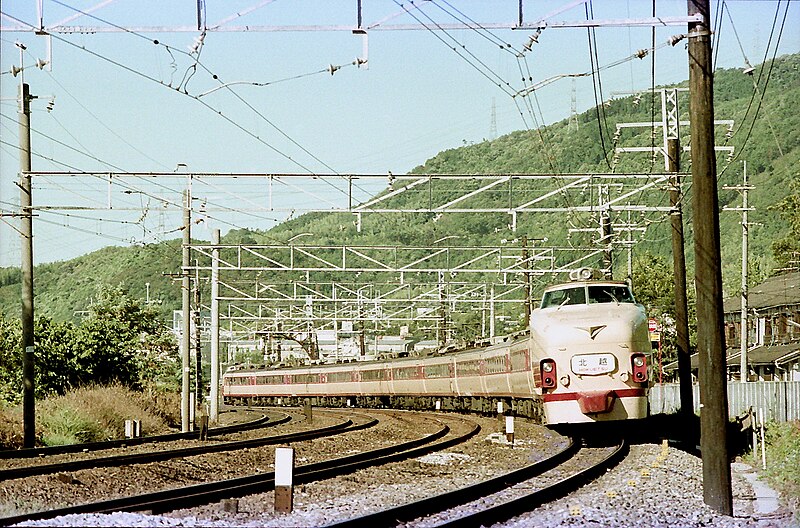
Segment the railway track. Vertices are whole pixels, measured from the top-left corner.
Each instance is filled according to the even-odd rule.
[[[161,513],[178,509],[195,507],[231,498],[274,490],[274,471],[259,474],[132,496],[1,518],[0,525],[6,526],[26,521],[45,519],[71,514],[88,513],[108,513],[120,511]],[[296,484],[308,483],[350,473],[359,469],[420,456],[435,451],[448,448],[470,439],[481,430],[476,423],[468,432],[458,435],[451,434],[449,426],[442,425],[437,431],[417,439],[382,448],[297,467],[295,471],[294,480]],[[372,419],[366,423],[346,428],[342,432],[362,429],[375,424],[376,420]]]
[[[376,421],[367,422],[357,426],[350,420],[345,420],[337,424],[307,431],[253,439],[234,441],[196,446],[131,454],[124,454],[90,458],[50,464],[42,464],[12,468],[0,470],[0,481],[46,474],[63,473],[86,469],[158,462],[175,458],[260,447],[267,445],[308,440],[334,434],[356,430],[374,425]],[[274,423],[284,423],[289,420],[289,416]]]
[[[38,447],[9,450],[0,450],[0,459],[6,459],[37,458],[62,454],[97,451],[139,445],[149,443],[171,442],[179,440],[196,439],[200,436],[198,431],[190,431],[126,439],[121,439],[56,446]],[[246,422],[224,426],[209,428],[208,437],[221,436],[266,427],[271,427],[285,423],[291,419],[287,414],[281,413],[276,416],[263,415],[257,419]]]
[[[560,498],[590,482],[621,461],[628,454],[628,444],[623,440],[606,456],[585,468],[545,486],[537,486],[536,482],[529,484],[536,490],[508,499],[499,498],[489,505],[485,502],[466,514],[455,511],[460,507],[504,491],[541,475],[572,459],[581,449],[579,440],[571,439],[570,443],[562,450],[548,458],[504,475],[466,487],[386,510],[328,525],[337,528],[356,528],[378,526],[396,526],[452,510],[452,515],[444,515],[449,519],[435,525],[457,528],[488,526],[505,521],[531,510],[545,503]]]

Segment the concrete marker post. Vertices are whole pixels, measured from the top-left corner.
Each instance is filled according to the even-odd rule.
[[[313,423],[313,413],[312,408],[311,401],[307,399],[304,403],[304,414],[306,419],[309,424]]]
[[[505,429],[506,437],[509,443],[514,444],[514,415],[507,415],[505,418]]]
[[[275,472],[274,511],[281,513],[291,513],[293,510],[293,482],[294,460],[294,449],[278,447],[275,452]]]

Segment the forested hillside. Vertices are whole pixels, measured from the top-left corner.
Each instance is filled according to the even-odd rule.
[[[757,68],[751,77],[738,70],[718,71],[715,80],[715,107],[717,119],[731,119],[735,122],[730,135],[723,126],[717,129],[716,145],[735,147],[733,160],[724,152],[717,157],[721,206],[740,207],[741,193],[723,187],[741,184],[743,161],[747,161],[750,182],[755,188],[750,193],[750,222],[758,224],[751,229],[751,265],[757,278],[786,265],[800,248],[798,213],[800,145],[800,113],[796,112],[800,94],[800,55],[789,55]],[[660,145],[661,135],[654,138],[649,130],[626,130],[622,136],[614,138],[617,123],[661,120],[660,99],[645,95],[615,99],[578,116],[577,128],[566,120],[535,130],[518,131],[499,138],[441,152],[411,172],[419,174],[447,173],[470,174],[537,174],[663,172],[663,157],[631,152],[615,158],[613,147]],[[344,244],[429,245],[445,236],[458,236],[457,244],[494,245],[524,236],[534,239],[547,238],[550,245],[587,245],[593,235],[574,230],[598,224],[591,215],[521,214],[516,232],[510,232],[508,215],[446,214],[438,218],[430,214],[364,215],[362,232],[355,232],[352,215],[320,214],[305,214],[268,232],[237,230],[225,234],[222,243],[273,243],[299,233],[314,233],[301,241],[307,244]],[[121,286],[135,298],[144,299],[147,282],[151,299],[159,299],[161,313],[167,318],[180,304],[180,287],[162,273],[180,270],[180,239],[141,247],[111,247],[68,261],[36,267],[36,312],[64,322],[89,306],[99,284]],[[737,212],[721,212],[724,277],[727,293],[734,294],[739,283],[741,230],[741,215]],[[669,219],[664,215],[643,220],[649,228],[634,249],[635,253],[670,256]],[[11,317],[19,313],[19,271],[13,268],[0,270],[0,311]],[[693,260],[691,213],[691,181],[687,181],[684,205],[688,260]],[[666,191],[660,196],[641,197],[652,205],[668,203]],[[501,192],[476,198],[495,205],[504,199]],[[625,275],[623,252],[618,251],[615,273]],[[427,198],[423,192],[404,195],[409,204]],[[690,171],[689,153],[683,153],[681,171]],[[458,182],[459,187],[473,190],[478,182]],[[589,188],[584,204],[597,199]],[[683,105],[680,119],[688,119],[688,109]],[[522,183],[514,192],[531,192]],[[558,176],[545,185],[558,185]]]

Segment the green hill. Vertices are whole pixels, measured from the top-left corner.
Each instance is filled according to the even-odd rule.
[[[800,55],[789,55],[757,68],[752,77],[737,70],[718,70],[715,79],[715,108],[717,119],[733,119],[735,124],[729,138],[721,127],[715,143],[734,147],[735,159],[730,163],[723,152],[718,159],[721,206],[737,207],[742,203],[739,192],[721,187],[741,184],[742,160],[747,160],[750,181],[756,188],[750,192],[750,221],[759,224],[750,231],[752,262],[765,273],[776,267],[770,246],[789,231],[774,206],[791,191],[791,182],[797,180],[800,157],[800,114],[796,111],[800,93]],[[623,173],[628,172],[663,173],[663,158],[637,153],[623,154],[615,161],[613,146],[647,146],[661,143],[647,129],[628,130],[616,141],[614,135],[617,123],[661,120],[660,100],[646,94],[640,98],[632,96],[615,100],[579,115],[577,129],[566,120],[535,130],[517,131],[500,138],[441,152],[411,172],[417,174]],[[548,245],[586,245],[594,235],[574,230],[598,225],[596,218],[588,214],[521,214],[516,233],[510,232],[508,214],[446,214],[438,219],[429,214],[364,215],[362,232],[354,232],[352,215],[313,213],[283,223],[269,232],[238,230],[227,233],[222,243],[267,244],[309,231],[315,235],[303,238],[303,244],[428,245],[445,236],[459,235],[459,244],[494,245],[515,237],[548,238]],[[72,260],[36,266],[36,313],[67,321],[89,306],[98,282],[122,286],[134,296],[144,299],[147,282],[151,299],[158,300],[165,319],[180,306],[180,288],[162,272],[179,270],[180,265],[180,239],[141,247],[109,247]],[[741,213],[721,212],[724,281],[730,294],[739,285],[741,229]],[[649,228],[635,250],[669,256],[670,247],[669,221],[664,214],[636,221],[647,222]],[[10,315],[19,313],[19,270],[0,269],[0,311]],[[438,185],[435,190],[439,198],[476,188],[479,182],[461,181]],[[687,235],[687,258],[693,259],[690,183],[686,188],[684,215]],[[507,190],[475,196],[473,205],[497,206],[507,200]],[[421,204],[429,198],[427,191],[400,195],[395,203]],[[668,205],[666,193],[642,198],[652,205]],[[563,182],[556,176],[551,181],[537,183],[537,190],[554,189]],[[533,193],[533,183],[515,183],[514,193]],[[594,188],[587,188],[586,196],[577,199],[584,204],[597,203]],[[624,274],[624,259],[619,257],[616,270]],[[689,168],[689,155],[683,154],[682,170]],[[758,81],[763,98],[753,92],[754,81]],[[686,107],[681,109],[681,119],[688,119]],[[770,77],[767,90],[763,91],[766,75]],[[625,216],[618,213],[614,220],[625,221]]]

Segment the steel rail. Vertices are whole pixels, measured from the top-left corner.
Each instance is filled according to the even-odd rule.
[[[451,520],[436,526],[452,528],[476,528],[506,521],[514,517],[531,511],[539,506],[563,497],[597,478],[616,465],[627,456],[629,449],[628,443],[623,439],[611,453],[600,461],[578,472],[568,476],[553,484],[517,498],[482,510],[473,514]]]
[[[200,484],[157,492],[96,502],[8,517],[0,518],[0,526],[7,526],[26,521],[47,519],[70,514],[89,513],[110,513],[120,511],[145,511],[157,513],[198,506],[225,499],[274,490],[274,472],[255,475]],[[350,473],[355,470],[423,455],[439,449],[445,449],[474,437],[481,429],[476,423],[469,432],[434,444],[449,433],[451,429],[445,424],[439,431],[418,439],[396,445],[307,465],[295,468],[294,483],[305,483]]]
[[[501,491],[523,481],[539,475],[553,468],[574,456],[580,449],[580,443],[571,437],[569,444],[563,449],[551,456],[522,468],[485,481],[389,509],[334,523],[326,526],[340,528],[354,528],[380,526],[393,526],[462,505],[493,493]]]
[[[64,445],[28,448],[13,450],[0,450],[0,459],[30,458],[87,451],[95,451],[151,443],[173,441],[184,439],[197,439],[200,431],[190,431],[126,439],[120,439]],[[275,420],[266,415],[251,421],[238,424],[209,428],[208,436],[217,436],[265,427],[271,427],[283,424],[292,419],[282,412],[283,417]]]
[[[348,431],[353,430],[353,420],[347,420],[334,425],[302,432],[278,435],[261,438],[172,449],[131,454],[126,454],[49,464],[44,464],[4,469],[0,470],[0,481],[19,478],[102,467],[116,467],[124,465],[142,464],[162,461],[182,457],[194,456],[216,452],[220,452],[259,447],[266,445],[299,441],[337,434]],[[366,422],[373,425],[378,422]]]

